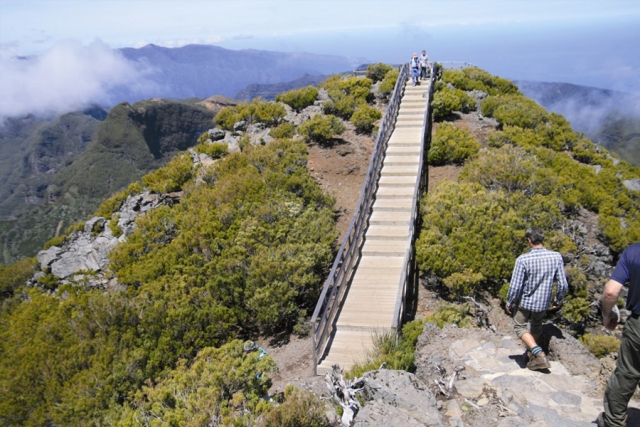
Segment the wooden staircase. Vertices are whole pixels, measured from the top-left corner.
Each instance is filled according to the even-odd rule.
[[[338,364],[342,369],[347,370],[357,363],[365,363],[376,336],[391,331],[393,327],[396,305],[403,288],[402,275],[406,268],[408,252],[411,248],[410,232],[411,212],[415,203],[414,196],[419,174],[423,124],[428,101],[429,83],[425,82],[418,86],[412,86],[410,79],[405,87],[393,132],[388,142],[382,168],[359,259],[352,275],[346,298],[337,319],[335,331],[331,338],[324,356],[319,359],[317,370],[318,375],[330,372],[334,364]]]

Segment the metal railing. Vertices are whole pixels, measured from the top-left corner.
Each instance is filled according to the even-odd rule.
[[[437,61],[437,62],[443,69],[452,70],[460,70],[467,67],[476,67],[476,65],[471,63],[469,63],[462,61]]]
[[[397,333],[405,320],[414,315],[417,305],[418,275],[415,257],[415,242],[420,224],[420,202],[422,194],[426,191],[428,183],[428,168],[424,167],[427,163],[427,155],[430,146],[432,125],[431,112],[431,102],[435,89],[435,72],[431,67],[429,88],[421,135],[421,146],[419,158],[419,177],[414,188],[413,199],[414,201],[411,212],[408,244],[405,253],[404,265],[405,267],[400,279],[392,327]],[[408,303],[413,304],[408,308]]]
[[[409,76],[408,64],[401,66],[391,99],[383,117],[376,140],[357,206],[351,222],[320,296],[311,320],[313,347],[313,353],[314,373],[317,374],[318,359],[323,356],[328,342],[333,330],[338,310],[342,306],[347,288],[353,272],[353,267],[358,260],[370,212],[373,202],[388,140],[393,132],[405,84]]]

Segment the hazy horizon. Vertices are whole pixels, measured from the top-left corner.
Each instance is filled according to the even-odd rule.
[[[141,47],[150,43],[166,47],[178,47],[190,44],[208,44],[234,50],[247,49],[338,55],[351,58],[355,62],[407,62],[412,53],[425,49],[433,61],[465,61],[507,79],[566,83],[640,94],[640,57],[637,42],[640,38],[640,3],[624,1],[521,0],[438,0],[422,1],[402,0],[392,3],[375,0],[316,1],[268,0],[182,0],[0,0],[0,115],[6,115],[18,105],[31,101],[41,109],[55,111],[92,102],[105,102],[110,88],[120,85],[148,88],[144,68],[125,60],[116,49],[126,47]],[[20,56],[35,56],[33,61],[19,60]]]

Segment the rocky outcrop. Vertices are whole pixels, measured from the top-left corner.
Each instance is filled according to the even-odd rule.
[[[139,216],[162,205],[171,205],[179,200],[179,194],[156,194],[147,191],[137,195],[129,196],[117,212],[108,220],[102,217],[93,217],[85,223],[84,228],[68,237],[62,246],[53,246],[38,253],[37,258],[41,270],[49,272],[64,282],[76,279],[78,275],[82,275],[86,280],[87,286],[104,286],[107,280],[104,274],[109,264],[108,255],[118,242],[125,240],[128,235],[132,233],[135,227],[135,219]],[[121,230],[120,236],[115,236],[113,230]],[[116,224],[108,224],[113,220]]]
[[[363,374],[364,384],[363,396],[368,402],[358,414],[354,426],[361,427],[383,427],[430,426],[439,427],[444,426],[441,415],[438,410],[435,396],[425,383],[419,379],[414,374],[403,371],[381,369]]]

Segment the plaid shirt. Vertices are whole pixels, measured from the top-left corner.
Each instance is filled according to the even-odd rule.
[[[556,302],[561,303],[569,289],[564,271],[564,265],[561,254],[544,248],[534,248],[529,252],[518,257],[513,271],[507,298],[507,305],[510,306],[519,301],[522,308],[535,312],[543,312],[547,310],[551,301],[554,279],[557,283]]]

